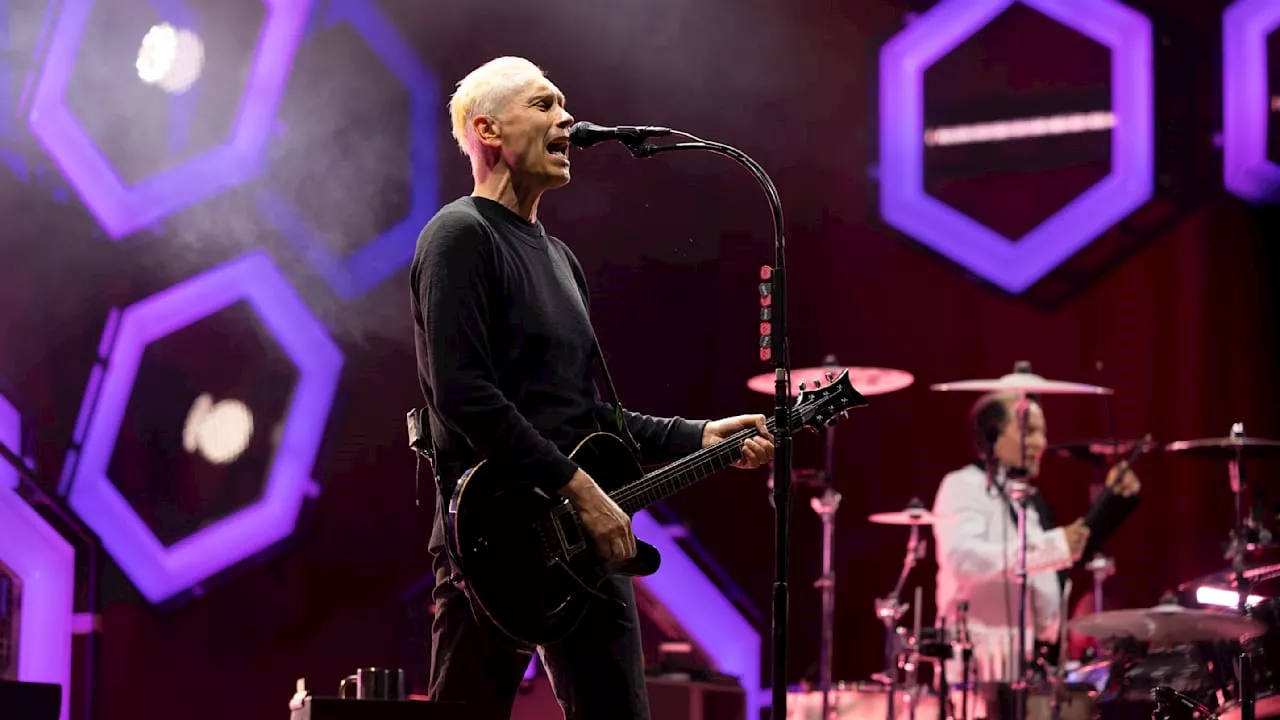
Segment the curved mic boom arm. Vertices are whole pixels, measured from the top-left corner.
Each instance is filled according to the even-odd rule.
[[[775,449],[773,495],[775,514],[775,583],[773,589],[771,688],[772,700],[771,717],[780,718],[786,711],[786,682],[789,528],[792,472],[790,419],[788,410],[791,385],[787,322],[784,221],[780,198],[775,185],[761,166],[744,152],[724,144],[704,140],[673,129],[671,133],[689,138],[691,142],[657,145],[647,142],[618,140],[637,158],[647,158],[662,152],[681,150],[705,150],[729,157],[747,169],[758,181],[769,203],[774,227],[775,262],[771,277],[772,287],[771,343],[775,372]]]

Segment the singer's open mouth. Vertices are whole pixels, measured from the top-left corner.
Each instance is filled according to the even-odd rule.
[[[550,154],[567,159],[567,154],[570,143],[568,137],[562,137],[552,141],[547,145],[547,149]]]

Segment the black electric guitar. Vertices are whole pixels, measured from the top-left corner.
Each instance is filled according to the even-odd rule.
[[[464,473],[453,492],[445,518],[447,542],[474,610],[487,616],[507,634],[520,641],[541,646],[564,637],[578,622],[600,583],[612,574],[642,576],[657,572],[661,556],[654,547],[637,539],[637,555],[625,561],[607,562],[597,554],[572,505],[560,495],[549,496],[527,477],[517,477],[499,463],[487,459]],[[759,434],[753,427],[645,475],[622,439],[607,433],[594,433],[582,441],[569,456],[629,515],[741,460],[741,443]],[[836,421],[847,410],[868,404],[843,371],[826,385],[802,390],[790,415],[791,428],[815,430]],[[770,415],[766,424],[772,434],[775,420]]]

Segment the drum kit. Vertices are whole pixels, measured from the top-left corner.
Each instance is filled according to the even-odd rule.
[[[1013,682],[972,682],[968,671],[974,648],[967,632],[968,602],[958,602],[954,627],[921,625],[921,588],[915,588],[913,627],[897,627],[911,605],[900,600],[911,570],[928,552],[919,528],[948,522],[913,499],[903,511],[870,514],[871,524],[906,527],[909,531],[901,570],[892,591],[873,602],[877,620],[883,624],[885,669],[863,683],[831,683],[835,578],[832,562],[835,515],[841,499],[833,484],[834,426],[825,429],[823,470],[797,471],[795,484],[819,489],[810,504],[823,523],[822,571],[815,585],[823,594],[817,686],[795,688],[788,694],[787,720],[892,720],[921,715],[942,720],[1086,720],[1149,715],[1156,720],[1250,720],[1280,717],[1280,594],[1255,593],[1261,585],[1280,578],[1280,549],[1259,510],[1245,512],[1243,460],[1280,456],[1280,441],[1246,436],[1238,422],[1227,436],[1158,444],[1150,438],[1070,443],[1049,448],[1058,455],[1091,461],[1103,468],[1157,450],[1226,462],[1236,517],[1227,556],[1231,567],[1184,583],[1154,607],[1105,611],[1101,586],[1116,571],[1114,562],[1100,553],[1083,564],[1093,577],[1093,611],[1067,622],[1070,579],[1063,591],[1058,658],[1038,662],[1038,674],[1027,656],[1015,652]],[[1111,388],[1048,379],[1032,373],[1027,363],[1017,363],[1013,373],[990,379],[967,380],[931,385],[938,392],[1010,393],[1015,398],[1014,411],[1024,418],[1030,400],[1048,394],[1111,396]],[[829,355],[822,366],[792,370],[793,394],[847,369],[852,385],[865,396],[894,392],[913,385],[914,377],[904,370],[841,366]],[[1004,483],[1018,520],[1017,567],[1012,580],[1019,589],[1018,646],[1023,648],[1027,625],[1027,499],[1035,489],[1013,477]],[[1098,656],[1084,663],[1067,657],[1067,630],[1100,642]],[[758,393],[773,394],[773,373],[752,377],[747,385]],[[963,658],[963,678],[957,683],[947,682],[947,660]],[[932,667],[932,682],[919,682],[921,668]],[[993,477],[995,462],[988,461],[988,479]]]

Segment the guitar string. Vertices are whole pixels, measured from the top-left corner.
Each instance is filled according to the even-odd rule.
[[[620,488],[612,498],[620,504],[640,500],[642,507],[686,486],[686,480],[691,475],[698,476],[708,469],[712,472],[723,469],[737,460],[734,455],[740,443],[759,434],[755,428],[747,428],[704,450],[708,455],[704,458],[698,458],[701,452],[675,462],[662,469]],[[774,418],[767,418],[766,426],[772,433],[776,424]],[[800,415],[803,409],[797,409],[792,412],[793,416]]]
[[[714,466],[720,456],[728,457],[732,454],[734,446],[748,438],[760,434],[753,427],[738,432],[713,446],[705,449],[707,457],[699,458],[702,452],[682,459],[620,488],[612,497],[619,504],[650,495],[655,495],[645,503],[664,496],[669,484],[679,490],[679,484],[671,481],[684,479],[690,471],[703,469],[707,466]],[[766,421],[766,427],[773,431],[772,423]],[[716,469],[722,469],[730,463]]]
[[[725,468],[738,458],[730,459],[740,443],[760,433],[752,426],[730,436],[713,446],[676,461],[663,468],[621,487],[611,497],[620,504],[643,500],[637,509],[685,487],[689,483],[683,482],[692,471],[705,471],[709,465],[713,472]],[[790,420],[793,424],[808,408],[798,407],[790,410]],[[776,419],[771,416],[766,419],[766,427],[771,432],[775,429]],[[716,462],[724,462],[719,467],[715,467]],[[704,453],[708,455],[704,458],[699,458]],[[827,398],[824,402],[828,402],[833,398]],[[702,472],[694,472],[695,477]]]

